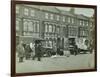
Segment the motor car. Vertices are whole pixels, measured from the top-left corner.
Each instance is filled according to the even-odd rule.
[[[51,57],[52,55],[52,51],[53,51],[52,47],[44,47],[43,45],[43,57]]]

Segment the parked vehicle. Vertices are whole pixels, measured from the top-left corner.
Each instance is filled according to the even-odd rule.
[[[69,38],[68,42],[69,41],[68,49],[70,52],[70,54],[75,55],[79,54],[78,53],[78,48],[75,42],[75,38]]]
[[[48,57],[52,56],[52,54],[53,48],[49,46],[45,46],[44,44],[45,40],[43,39],[35,39],[40,41],[39,42],[43,45],[41,45],[42,49],[42,54],[41,52],[42,57]]]
[[[50,47],[43,47],[43,55],[44,57],[48,57],[52,56],[52,51],[54,50]]]
[[[84,41],[80,43],[82,44],[78,43],[77,44],[78,47],[79,53],[85,53],[90,52],[90,50],[88,40],[82,40]]]

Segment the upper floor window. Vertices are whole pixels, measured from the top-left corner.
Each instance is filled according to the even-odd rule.
[[[19,6],[16,6],[16,12],[18,15],[19,11]]]
[[[33,10],[32,9],[30,15],[33,16],[35,16],[35,11]]]
[[[24,21],[24,26],[23,30],[26,31],[28,30],[28,22],[26,21]]]
[[[49,14],[47,13],[45,13],[45,18],[48,19],[49,18]]]
[[[50,19],[53,19],[53,16],[55,15],[51,14],[50,15]]]
[[[53,32],[55,32],[55,28],[56,29],[54,24],[53,28]]]
[[[77,33],[77,29],[74,27],[68,27],[69,33],[68,31],[69,36],[76,36],[77,35],[76,31]]]
[[[45,32],[48,32],[48,26],[49,25],[45,24]]]
[[[57,21],[59,21],[60,17],[61,16],[57,15]]]
[[[24,8],[24,15],[28,15],[29,13],[29,9],[28,8]]]
[[[83,25],[83,21],[81,19],[80,21],[80,25]]]
[[[91,21],[90,26],[91,27],[93,27],[93,23]]]
[[[85,21],[83,21],[83,27],[85,25]]]
[[[36,31],[36,24],[34,20],[33,22],[33,27],[35,33]]]
[[[72,23],[74,23],[74,18],[72,18]]]
[[[88,36],[88,30],[81,28],[80,29],[80,37],[87,36]]]
[[[63,15],[63,22],[65,22],[65,17]]]
[[[57,27],[57,32],[59,35],[60,31],[60,27]]]
[[[52,25],[49,25],[49,32],[52,32]]]
[[[37,31],[38,33],[40,28],[39,27],[39,22],[37,22]]]
[[[34,32],[39,32],[39,22],[38,21],[34,21],[33,25],[34,29]]]
[[[33,24],[31,20],[29,23],[28,21],[28,31],[33,31]]]
[[[19,30],[20,21],[16,20],[16,31],[20,31]]]
[[[70,24],[70,17],[68,17],[68,21]]]
[[[90,23],[86,22],[86,26],[88,26],[88,24]]]
[[[27,19],[24,19],[23,26],[23,34],[26,35],[32,35],[34,31],[35,32],[39,32],[39,21],[34,21],[36,20],[32,21]]]

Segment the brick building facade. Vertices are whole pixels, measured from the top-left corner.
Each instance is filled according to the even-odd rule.
[[[51,47],[56,44],[56,45],[64,47],[67,42],[68,42],[68,38],[75,38],[77,42],[82,41],[84,39],[89,39],[89,32],[90,34],[89,29],[91,24],[92,26],[93,21],[90,21],[90,18],[83,15],[79,15],[74,13],[75,9],[73,7],[70,11],[66,11],[56,8],[58,7],[52,6],[43,6],[39,5],[41,6],[31,5],[26,5],[20,4],[22,5],[16,5],[16,36],[17,40],[22,40],[26,43],[30,43],[31,42],[35,39],[37,38],[41,38],[45,40],[45,46],[51,46]]]

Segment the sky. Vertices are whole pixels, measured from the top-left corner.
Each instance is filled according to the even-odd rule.
[[[94,9],[88,8],[75,8],[75,13],[78,14],[82,14],[89,17],[93,16],[94,12]],[[67,7],[57,7],[60,9],[69,11],[70,9],[70,7],[65,8]]]

